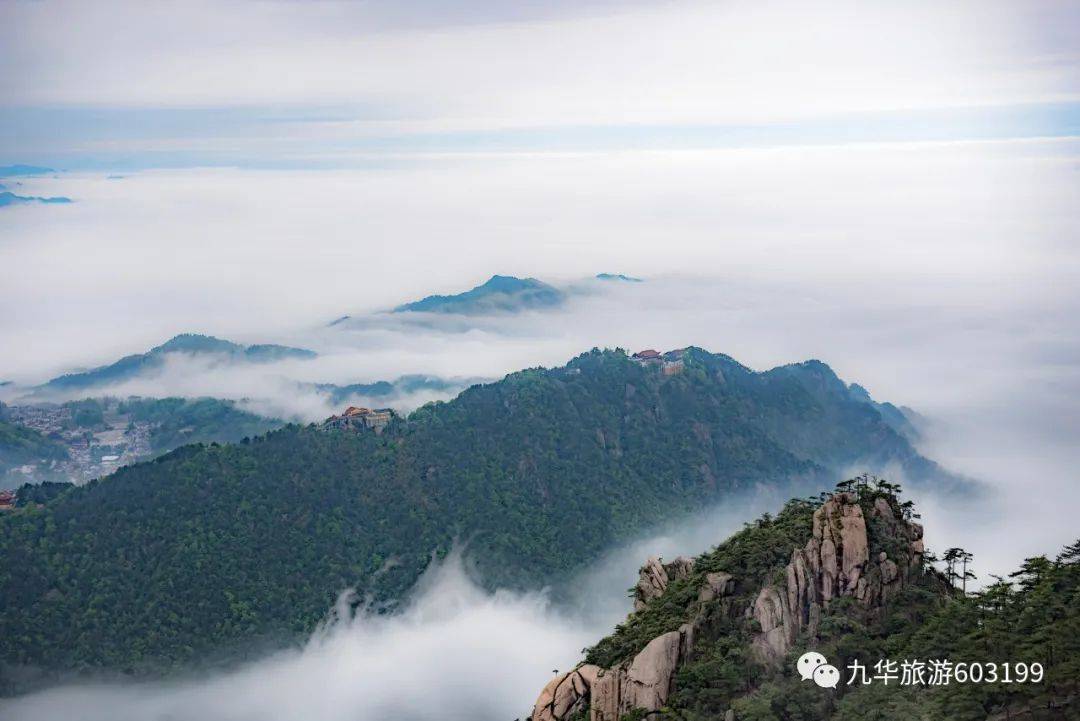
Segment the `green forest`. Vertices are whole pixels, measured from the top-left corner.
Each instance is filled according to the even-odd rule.
[[[152,424],[150,439],[154,452],[164,452],[189,443],[237,442],[244,438],[265,433],[283,425],[282,421],[263,417],[237,408],[234,401],[211,398],[166,398],[162,399],[140,398],[130,398],[118,403],[117,412],[128,415],[131,421],[145,421]]]

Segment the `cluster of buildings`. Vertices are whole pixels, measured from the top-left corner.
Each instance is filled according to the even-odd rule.
[[[686,349],[679,349],[663,353],[650,348],[633,354],[631,358],[640,365],[647,367],[657,367],[665,376],[671,376],[682,372],[685,367],[683,357]]]
[[[360,407],[350,406],[340,415],[332,416],[324,422],[323,427],[329,429],[370,429],[379,434],[395,415],[391,409],[371,409]]]
[[[104,411],[102,424],[93,428],[82,428],[75,424],[71,405],[45,403],[5,406],[4,413],[7,420],[31,429],[63,445],[69,457],[65,459],[44,459],[12,469],[9,473],[18,474],[20,482],[62,479],[80,483],[111,473],[119,467],[152,455],[151,437],[152,425],[145,421],[135,421],[117,410],[119,402],[113,399],[102,399],[101,403]]]
[[[15,500],[15,493],[12,491],[0,491],[0,511],[6,511],[14,508]]]

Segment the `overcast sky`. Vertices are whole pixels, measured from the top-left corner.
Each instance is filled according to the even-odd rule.
[[[4,0],[0,5],[0,118],[5,126],[0,152],[26,162],[44,162],[68,168],[221,165],[313,167],[383,163],[400,154],[574,150],[848,142],[852,140],[957,139],[1074,134],[1077,128],[1078,8],[1070,2],[907,2],[903,3],[695,2],[349,2],[69,2]]]

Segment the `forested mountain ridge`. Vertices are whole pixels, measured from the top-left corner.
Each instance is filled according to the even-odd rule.
[[[389,605],[411,585],[431,557],[465,538],[487,585],[535,586],[553,580],[654,523],[760,485],[816,488],[839,467],[854,463],[897,463],[915,480],[950,483],[949,476],[914,451],[908,441],[885,422],[873,405],[853,397],[822,363],[755,373],[727,357],[689,348],[678,354],[678,373],[635,361],[622,352],[593,350],[561,368],[524,370],[493,384],[473,386],[452,401],[430,404],[393,423],[381,434],[291,426],[236,445],[189,446],[64,493],[44,506],[17,510],[0,519],[0,594],[6,601],[0,621],[0,656],[9,664],[64,668],[102,667],[158,672],[240,644],[288,642],[311,631],[343,588],[354,586]]]

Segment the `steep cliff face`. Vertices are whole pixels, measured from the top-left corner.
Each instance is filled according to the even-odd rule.
[[[761,527],[773,534],[746,532],[698,559],[679,558],[669,564],[651,557],[642,568],[634,593],[634,612],[615,634],[590,651],[590,662],[552,680],[538,698],[531,717],[533,721],[619,721],[630,713],[648,716],[667,708],[678,683],[678,673],[697,660],[699,644],[711,649],[719,642],[742,641],[747,663],[767,670],[778,667],[796,648],[811,647],[818,640],[820,621],[844,597],[869,622],[885,618],[887,602],[923,573],[923,527],[909,520],[895,497],[866,490],[834,493],[814,508],[800,506]],[[758,560],[776,556],[777,549],[758,539],[806,540],[786,547],[787,565],[761,565]],[[726,560],[731,568],[717,568]],[[671,605],[681,610],[672,614]]]
[[[844,492],[833,496],[813,513],[813,534],[804,547],[795,549],[784,571],[782,584],[768,584],[761,589],[746,613],[756,621],[760,629],[753,642],[753,649],[759,661],[777,664],[791,649],[804,629],[809,640],[816,638],[822,610],[832,599],[843,596],[853,597],[868,609],[878,612],[884,603],[901,588],[910,574],[921,569],[923,556],[922,527],[918,524],[898,518],[888,500],[881,496],[873,501],[871,516],[880,522],[886,538],[897,545],[892,559],[887,551],[880,551],[871,559],[866,517],[856,493]]]

